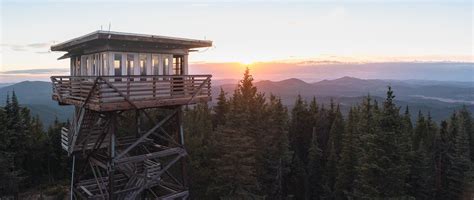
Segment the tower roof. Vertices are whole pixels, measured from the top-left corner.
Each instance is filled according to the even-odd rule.
[[[106,31],[96,31],[91,33],[51,46],[51,51],[62,51],[73,52],[84,51],[82,50],[106,45],[110,43],[121,43],[130,45],[135,46],[144,46],[148,48],[152,47],[156,48],[167,49],[190,49],[195,48],[208,47],[212,46],[212,41],[208,40],[199,40],[165,36],[118,32]]]

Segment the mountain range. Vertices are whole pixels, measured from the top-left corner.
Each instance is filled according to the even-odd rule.
[[[259,91],[268,94],[273,94],[279,96],[282,100],[283,104],[291,108],[298,94],[309,101],[315,96],[320,104],[321,103],[327,106],[332,99],[336,103],[340,104],[343,112],[347,112],[350,107],[361,102],[365,96],[370,95],[379,102],[382,102],[385,96],[388,85],[395,91],[397,105],[402,107],[409,106],[413,117],[420,111],[426,114],[429,112],[433,119],[437,121],[446,120],[453,111],[460,108],[465,105],[470,111],[474,113],[474,82],[459,82],[437,81],[415,80],[392,80],[370,79],[360,79],[346,76],[341,78],[310,83],[294,78],[278,81],[263,80],[254,82]],[[39,115],[45,125],[51,124],[57,116],[59,120],[64,121],[71,117],[73,112],[73,106],[59,106],[56,102],[51,100],[51,94],[52,92],[51,83],[40,81],[26,81],[5,86],[0,86],[0,106],[5,105],[5,101],[7,94],[14,90],[19,100],[20,104],[29,108],[33,115]],[[214,101],[211,103],[216,104],[215,99],[219,93],[221,87],[230,96],[237,86],[238,80],[230,79],[212,80],[213,87],[212,92]]]
[[[392,80],[370,79],[360,79],[346,76],[341,78],[310,83],[294,78],[278,81],[259,81],[255,83],[258,91],[267,94],[273,94],[281,97],[283,104],[291,108],[299,94],[304,98],[309,101],[314,97],[321,103],[328,105],[332,98],[335,103],[340,104],[343,112],[347,112],[350,107],[361,102],[363,98],[369,95],[379,102],[382,102],[387,92],[388,86],[392,87],[396,96],[396,104],[402,107],[408,106],[411,111],[412,115],[416,115],[419,110],[426,114],[429,112],[434,120],[439,121],[445,119],[455,110],[460,108],[465,105],[472,113],[474,110],[474,82],[426,81],[428,80]],[[217,96],[221,88],[229,94],[232,94],[236,87],[238,80],[231,80],[221,85],[213,85],[213,97]]]
[[[6,98],[9,93],[10,97],[14,90],[21,105],[29,108],[32,116],[39,116],[45,126],[45,128],[49,125],[53,123],[56,118],[61,121],[65,121],[72,116],[73,112],[73,106],[59,106],[57,102],[52,100],[52,87],[50,82],[38,81],[25,81],[5,86],[0,88],[0,106],[4,106],[6,102]]]

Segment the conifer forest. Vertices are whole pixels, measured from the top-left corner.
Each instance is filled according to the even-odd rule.
[[[230,94],[221,89],[220,95],[210,104],[199,104],[186,107],[184,115],[185,146],[190,157],[186,158],[191,199],[349,199],[472,199],[474,191],[474,123],[472,115],[467,109],[453,110],[452,114],[439,123],[434,121],[428,114],[395,105],[396,93],[388,85],[384,102],[378,102],[368,94],[358,105],[353,105],[347,115],[342,113],[338,104],[332,102],[328,105],[318,103],[318,99],[305,99],[299,96],[291,108],[283,105],[279,96],[260,93],[253,83],[253,78],[247,69],[234,92]],[[29,110],[19,104],[19,100],[13,91],[5,100],[7,105],[0,109],[0,194],[16,196],[32,188],[62,194],[67,196],[70,170],[70,160],[60,146],[60,130],[67,122],[56,122],[44,128],[39,117],[31,115]]]

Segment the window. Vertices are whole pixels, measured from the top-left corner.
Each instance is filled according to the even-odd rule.
[[[140,54],[139,57],[140,73],[140,75],[144,76],[145,74],[146,76],[147,60],[147,54]]]
[[[162,73],[159,68],[159,56],[157,55],[152,55],[152,62],[153,74],[156,75],[160,75]]]
[[[182,56],[174,56],[173,59],[173,69],[174,75],[181,75],[182,69]]]
[[[85,74],[83,75],[89,76],[90,74],[90,69],[91,69],[89,56],[85,56],[85,67],[86,65],[85,70]]]
[[[165,75],[169,75],[168,68],[169,70],[169,58],[167,57],[166,56],[163,60],[163,72]]]
[[[89,74],[94,76],[98,74],[97,71],[97,67],[96,65],[97,61],[96,54],[91,55],[92,59],[91,60],[91,65],[92,67],[91,74]]]
[[[81,67],[80,56],[74,58],[75,62],[74,60],[75,64],[75,76],[80,76],[81,74]]]
[[[117,76],[121,76],[122,74],[121,68],[122,64],[122,55],[120,54],[114,54],[114,75]]]
[[[134,60],[135,56],[132,54],[127,54],[126,67],[126,71],[127,69],[126,74],[129,75],[133,75],[134,64]]]
[[[102,75],[107,75],[109,74],[108,63],[108,58],[107,53],[102,53],[101,56],[102,65],[101,63],[102,71]]]

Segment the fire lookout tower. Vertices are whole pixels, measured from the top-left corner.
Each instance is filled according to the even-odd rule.
[[[187,154],[184,145],[182,114],[182,106],[211,100],[210,75],[188,75],[188,55],[193,49],[213,46],[211,41],[105,31],[98,31],[52,46],[51,51],[64,51],[68,53],[58,59],[70,58],[70,76],[51,76],[53,87],[53,99],[62,105],[74,105],[75,113],[69,127],[63,127],[61,134],[61,146],[72,157],[71,198],[80,199],[184,199],[188,198],[185,163],[183,159]]]

